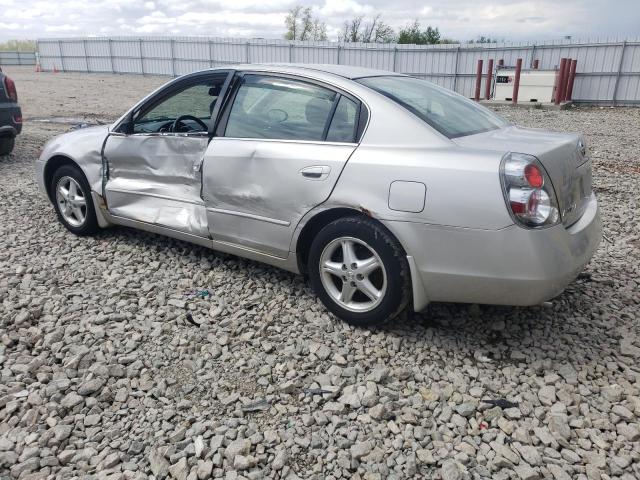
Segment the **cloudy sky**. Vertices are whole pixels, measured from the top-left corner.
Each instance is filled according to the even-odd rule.
[[[54,2],[38,0],[0,0],[0,41],[15,38],[34,38],[87,35],[99,36],[118,35],[201,35],[247,37],[282,38],[284,31],[284,19],[289,8],[296,4],[313,6],[315,15],[327,23],[329,40],[335,40],[345,19],[360,15],[371,16],[381,12],[385,21],[397,29],[416,17],[424,25],[430,24],[439,28],[443,36],[465,41],[483,35],[511,40],[553,39],[569,35],[576,37],[640,36],[640,0],[437,0],[433,1],[407,0],[220,0],[103,0],[58,0]]]

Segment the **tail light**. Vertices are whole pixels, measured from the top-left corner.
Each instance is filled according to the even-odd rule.
[[[518,153],[508,153],[502,158],[501,169],[501,181],[504,195],[510,214],[516,223],[529,228],[537,228],[551,226],[557,224],[560,219],[557,199],[551,182],[546,171],[536,157],[530,155]]]
[[[4,79],[4,83],[5,91],[9,99],[13,100],[15,103],[18,100],[16,86],[15,87],[15,82],[10,78],[5,76]]]

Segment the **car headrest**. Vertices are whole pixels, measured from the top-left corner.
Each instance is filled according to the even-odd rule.
[[[311,98],[307,103],[305,109],[305,113],[306,119],[308,123],[323,123],[326,119],[331,109],[332,102],[327,99],[317,98]]]
[[[209,96],[213,96],[215,97],[219,96],[221,90],[221,86],[217,85],[215,86],[210,87],[208,92]]]

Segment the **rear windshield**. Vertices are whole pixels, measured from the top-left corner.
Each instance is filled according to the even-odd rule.
[[[451,91],[435,85],[427,81],[411,77],[390,76],[360,78],[356,81],[392,99],[416,115],[442,134],[450,138],[454,138],[483,132],[503,127],[507,122],[487,109],[468,99]]]

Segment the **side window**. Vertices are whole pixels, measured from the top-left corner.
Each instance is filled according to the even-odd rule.
[[[332,119],[327,135],[327,141],[342,142],[354,142],[356,133],[357,111],[357,106],[355,102],[344,96],[341,96]]]
[[[246,75],[238,91],[229,115],[225,133],[225,137],[303,140],[323,140],[327,123],[332,112],[333,103],[337,94],[331,90],[308,83],[294,80],[256,75]]]
[[[207,132],[212,112],[224,81],[220,79],[211,79],[185,88],[170,96],[143,113],[135,119],[133,133],[156,133],[163,132],[186,133]]]

